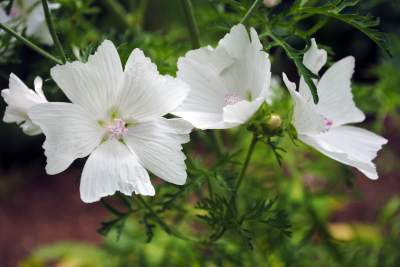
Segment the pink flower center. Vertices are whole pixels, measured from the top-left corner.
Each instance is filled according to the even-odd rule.
[[[229,93],[225,95],[224,100],[225,105],[232,105],[238,103],[238,102],[243,100],[241,96],[239,94],[233,93]]]
[[[122,119],[118,118],[114,118],[112,122],[106,125],[105,127],[111,139],[120,139],[125,135],[128,133],[128,128],[126,128],[126,122]]]
[[[327,130],[330,129],[333,124],[333,121],[327,118],[324,118],[324,124]]]

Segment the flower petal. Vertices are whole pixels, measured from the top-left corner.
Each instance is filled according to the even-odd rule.
[[[190,51],[183,57],[178,60],[178,68],[177,77],[188,84],[191,88],[188,96],[185,100],[182,105],[177,108],[172,114],[183,118],[191,123],[196,127],[202,129],[209,129],[218,125],[222,126],[223,122],[222,113],[224,105],[224,98],[226,93],[225,84],[220,75],[221,70],[234,62],[225,52],[225,56],[218,55],[224,50],[213,50],[208,47]],[[216,59],[221,57],[221,60]]]
[[[10,19],[9,16],[8,17],[4,9],[0,6],[0,23],[5,23]],[[1,29],[0,32],[2,31]]]
[[[129,196],[133,193],[151,196],[155,196],[155,190],[151,183],[148,172],[140,165],[137,157],[128,147],[117,140],[113,139],[102,144],[91,153],[84,167],[81,179],[80,188],[80,194],[83,202],[88,203],[97,201],[106,196],[113,195],[117,190]]]
[[[46,170],[48,174],[56,174],[65,170],[75,159],[85,157],[91,153],[95,147],[99,145],[104,135],[104,130],[89,113],[78,105],[67,103],[57,103],[53,102],[36,105],[29,110],[29,116],[35,124],[39,125],[46,136],[46,139],[43,146],[47,160]]]
[[[303,60],[303,64],[311,71],[315,74],[319,74],[318,73],[322,67],[326,64],[327,60],[327,54],[326,50],[322,49],[318,49],[315,39],[313,39],[315,38],[311,39],[311,45],[309,49],[304,55]]]
[[[140,49],[134,49],[129,58],[125,69],[124,80],[118,100],[118,104],[119,112],[124,116],[132,118],[135,121],[141,122],[151,120],[167,114],[175,109],[181,104],[188,94],[190,89],[185,83],[178,79],[168,76],[163,76],[159,74],[154,64],[146,57]]]
[[[296,90],[296,85],[289,80],[285,73],[283,73],[283,80],[290,93],[294,103],[293,123],[296,129],[299,134],[308,133],[317,133],[324,130],[324,118],[318,114],[313,103],[311,102],[307,102]]]
[[[355,61],[353,57],[347,57],[332,65],[324,74],[319,81],[317,85],[320,100],[317,106],[317,109],[319,113],[333,121],[333,125],[337,126],[342,124],[360,122],[364,120],[365,116],[361,110],[357,108],[353,100],[353,95],[351,91],[351,78],[354,71],[354,67]]]
[[[246,100],[240,101],[238,103],[230,105],[225,106],[223,110],[223,116],[224,122],[232,127],[237,126],[244,123],[248,121],[259,108],[264,101],[264,98],[258,98],[255,100],[250,102]]]
[[[88,110],[97,119],[104,119],[107,114],[115,105],[115,101],[122,81],[123,75],[122,65],[117,50],[111,41],[105,40],[98,48],[94,55],[90,56],[87,63],[82,63],[77,61],[56,66],[51,69],[51,75],[58,85],[72,102]]]
[[[236,58],[242,58],[244,54],[248,44],[250,43],[249,35],[244,25],[242,24],[237,24],[231,28],[230,32],[224,36],[224,38],[219,41],[218,45],[219,47],[223,47],[230,55]]]
[[[355,167],[369,178],[372,179],[378,179],[376,168],[372,161],[377,155],[377,153],[383,145],[387,143],[386,139],[371,132],[358,127],[346,126],[334,127],[328,131],[315,135],[299,135],[299,137],[302,141],[318,150],[322,153],[344,164]]]
[[[21,124],[22,122],[26,122],[20,126],[26,134],[31,135],[35,135],[41,133],[40,128],[36,125],[31,122],[28,116],[28,111],[31,107],[41,103],[45,103],[47,101],[44,95],[45,94],[41,95],[30,89],[15,75],[11,72],[9,80],[9,89],[5,89],[1,91],[1,94],[7,104],[7,105],[3,119],[4,122]]]
[[[187,176],[185,162],[185,156],[182,151],[182,143],[189,142],[189,134],[193,127],[187,122],[181,119],[167,119],[162,118],[149,122],[141,123],[131,127],[126,138],[127,143],[138,156],[146,168],[159,177],[169,182],[180,185],[185,183]]]
[[[191,123],[196,127],[202,129],[215,129],[230,128],[238,125],[238,122],[248,118],[248,114],[244,114],[239,118],[226,118],[237,121],[234,123],[224,123],[224,110],[226,105],[225,101],[227,95],[237,95],[240,100],[263,98],[269,97],[270,77],[270,63],[268,58],[268,54],[262,51],[262,46],[255,30],[250,29],[251,42],[246,28],[242,25],[236,25],[231,30],[219,43],[218,47],[214,50],[207,47],[188,52],[184,58],[180,58],[178,62],[178,71],[177,76],[188,84],[191,88],[189,95],[184,102],[173,114],[183,118]],[[227,111],[233,108],[228,106]]]

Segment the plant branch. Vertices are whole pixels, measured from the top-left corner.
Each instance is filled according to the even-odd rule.
[[[196,243],[204,243],[204,241],[199,240],[191,239],[185,236],[179,232],[175,229],[171,228],[152,208],[143,198],[142,196],[138,195],[137,198],[143,207],[147,210],[160,226],[166,233],[180,239],[185,240],[183,241],[188,241]]]
[[[105,0],[104,3],[116,16],[116,19],[120,22],[121,26],[130,27],[131,25],[128,19],[128,15],[125,11],[124,7],[116,0]]]
[[[236,196],[241,184],[247,169],[252,155],[256,144],[258,140],[258,139],[255,133],[253,136],[247,152],[246,157],[241,170],[236,180],[236,182],[235,186],[233,190],[232,197],[231,201],[235,200]]]
[[[257,10],[258,6],[262,3],[262,0],[255,0],[244,16],[240,21],[239,23],[242,24],[244,24],[251,16],[254,11]]]
[[[201,46],[200,41],[200,37],[199,30],[197,24],[197,22],[194,16],[193,8],[191,0],[181,0],[183,7],[188,29],[190,33],[191,38],[192,46],[195,50]]]
[[[63,64],[63,62],[59,59],[55,57],[38,46],[33,43],[29,40],[19,34],[4,24],[0,23],[0,28],[4,30],[6,32],[15,37],[15,38],[23,43],[35,51],[48,59],[49,59],[56,63],[57,64]]]
[[[48,27],[54,43],[63,62],[64,63],[68,62],[64,51],[59,39],[56,31],[55,28],[52,16],[48,5],[47,0],[42,0],[42,3],[46,21]]]

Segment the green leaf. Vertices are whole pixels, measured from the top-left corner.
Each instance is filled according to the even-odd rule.
[[[341,21],[350,25],[362,32],[380,47],[389,55],[391,55],[390,51],[387,44],[387,38],[385,34],[376,28],[379,24],[379,19],[375,18],[370,15],[361,15],[357,13],[342,13],[346,8],[355,6],[361,1],[357,0],[334,0],[336,1],[331,1],[323,6],[315,7],[308,6],[297,9],[297,12],[313,15],[320,15],[335,19]]]

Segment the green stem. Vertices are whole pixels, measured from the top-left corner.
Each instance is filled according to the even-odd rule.
[[[125,11],[124,7],[116,0],[105,0],[104,3],[116,16],[115,17],[119,22],[122,25],[120,26],[130,27],[131,25],[128,19],[128,15]]]
[[[232,195],[232,200],[234,200],[235,199],[239,188],[241,184],[247,169],[252,155],[256,144],[258,140],[257,136],[254,134],[247,152],[247,154],[241,170],[236,180],[236,182]]]
[[[218,156],[221,156],[223,153],[223,144],[221,136],[219,132],[216,131],[218,130],[209,130],[208,133],[209,137],[212,141],[213,149],[215,149],[217,153]]]
[[[284,40],[276,35],[270,30],[269,30],[265,33],[274,41],[280,46],[283,48],[286,54],[294,63],[297,69],[299,76],[302,76],[307,84],[312,95],[314,103],[317,104],[319,101],[319,97],[318,95],[316,86],[314,82],[307,73],[312,74],[312,72],[307,69],[306,68],[297,54],[293,53],[293,48]]]
[[[181,0],[183,7],[185,16],[187,23],[188,29],[190,33],[191,38],[192,46],[195,50],[201,46],[200,41],[200,37],[199,31],[196,20],[194,16],[193,7],[191,1],[192,0]]]
[[[140,194],[137,198],[144,208],[146,208],[148,211],[160,226],[166,233],[182,240],[197,243],[204,243],[204,241],[199,240],[191,239],[185,236],[179,232],[175,229],[171,228],[166,222],[164,222],[162,218],[158,216],[158,215],[152,208],[143,198]]]
[[[68,62],[64,51],[57,34],[55,28],[52,16],[50,10],[48,6],[47,0],[42,0],[42,3],[45,15],[46,22],[48,27],[54,43],[63,62],[64,63]]]
[[[249,9],[239,23],[242,24],[243,24],[249,19],[253,12],[257,9],[260,4],[261,4],[262,0],[255,0]]]
[[[1,23],[0,24],[0,28],[4,30],[6,32],[10,34],[23,43],[46,58],[51,60],[58,64],[63,64],[63,62],[59,59],[55,57],[38,46],[33,43],[29,40],[19,34],[12,29],[5,25]]]

